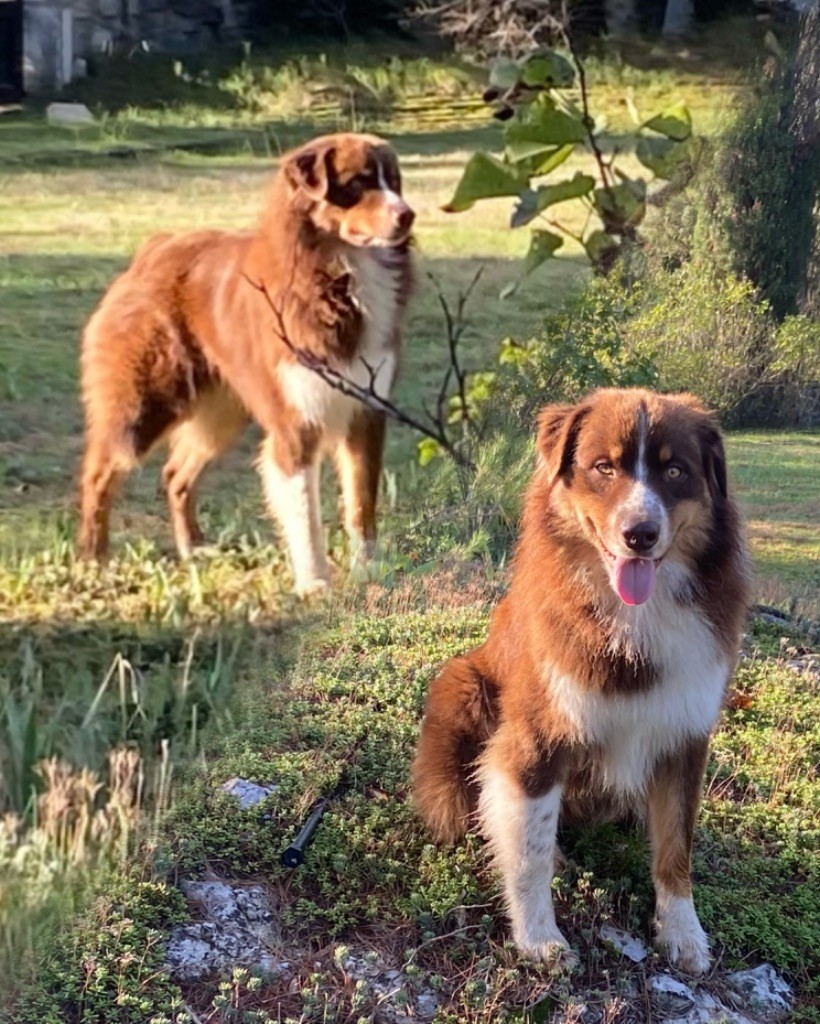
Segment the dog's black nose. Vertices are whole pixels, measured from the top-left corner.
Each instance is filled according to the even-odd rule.
[[[397,225],[401,231],[409,231],[415,219],[415,213],[409,206],[405,205],[401,211],[397,214]]]
[[[622,534],[628,548],[638,554],[644,554],[650,551],[658,541],[660,531],[659,524],[653,521],[642,521],[623,530]]]

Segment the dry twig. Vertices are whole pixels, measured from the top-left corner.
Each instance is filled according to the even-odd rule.
[[[449,455],[460,469],[473,471],[475,467],[473,460],[461,445],[451,440],[446,430],[446,391],[452,377],[456,379],[465,420],[469,420],[466,392],[467,373],[458,360],[457,346],[465,328],[463,314],[466,303],[483,269],[479,268],[466,292],[459,294],[455,315],[451,311],[443,293],[435,281],[447,328],[449,361],[439,393],[436,415],[424,408],[428,422],[405,410],[377,391],[376,386],[379,369],[360,357],[369,377],[366,385],[360,384],[332,365],[327,358],[295,345],[287,332],[281,308],[274,301],[264,283],[247,279],[254,288],[262,293],[274,316],[276,334],[301,365],[321,378],[328,386],[345,395],[434,441]]]

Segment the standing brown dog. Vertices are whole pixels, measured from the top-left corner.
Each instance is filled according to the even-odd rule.
[[[514,938],[523,952],[546,960],[567,945],[555,920],[550,890],[559,817],[587,820],[631,808],[646,817],[652,849],[652,873],[656,891],[657,939],[677,967],[699,974],[709,965],[709,946],[692,901],[690,855],[709,742],[737,656],[746,609],[747,561],[738,512],[728,488],[723,443],[715,420],[692,395],[659,396],[644,390],[601,390],[575,406],[551,406],[543,410],[538,445],[539,464],[527,495],[510,591],[494,614],[486,643],[447,664],[430,689],[413,776],[415,805],[438,838],[451,841],[463,833],[476,810],[502,875]]]
[[[194,486],[205,465],[236,441],[250,415],[266,433],[259,461],[268,503],[278,521],[289,551],[297,592],[305,594],[326,586],[330,572],[323,545],[318,491],[321,457],[328,451],[335,458],[343,499],[345,523],[355,558],[370,553],[375,539],[375,515],[385,427],[384,416],[339,393],[299,363],[280,334],[353,380],[386,396],[391,389],[401,350],[400,320],[410,289],[409,234],[415,214],[403,199],[397,159],[385,141],[368,135],[341,134],[322,137],[284,156],[258,228],[250,232],[205,231],[150,239],[111,287],[86,326],[82,346],[82,390],[86,416],[86,447],[82,477],[80,547],[85,556],[103,557],[108,549],[109,510],[119,482],[160,442],[167,439],[170,451],[163,472],[176,547],[183,557],[202,539],[195,517]]]

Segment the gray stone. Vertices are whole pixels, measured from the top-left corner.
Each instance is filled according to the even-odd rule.
[[[235,776],[218,787],[224,792],[236,798],[244,810],[254,807],[276,791],[276,787],[272,785],[264,786]]]
[[[728,986],[743,1002],[746,1007],[754,1012],[770,1015],[778,1015],[789,1011],[793,1002],[793,993],[791,987],[779,975],[770,964],[763,964],[753,969],[740,971],[727,975],[726,982]]]
[[[266,890],[260,886],[236,886],[217,880],[183,882],[182,890],[202,916],[202,920],[173,928],[166,946],[166,962],[173,976],[182,981],[193,981],[217,974],[227,975],[233,967],[241,966],[267,973],[275,972],[286,973],[290,965],[277,962],[274,951],[279,939],[274,911]]]
[[[788,668],[799,673],[815,676],[820,675],[820,658],[816,655],[808,655],[801,657],[790,660],[786,663]]]
[[[55,102],[48,105],[46,109],[46,119],[52,124],[72,125],[83,124],[94,124],[94,118],[88,107],[79,103],[69,103]]]
[[[655,974],[648,979],[648,988],[653,1001],[664,1013],[680,1015],[688,1013],[694,1006],[697,998],[695,993],[689,986],[667,974]]]
[[[625,931],[607,923],[602,926],[599,932],[601,939],[609,943],[619,952],[637,964],[648,958],[649,951],[641,940]]]
[[[755,618],[756,618],[768,623],[779,626],[784,627],[788,626],[790,621],[786,615],[782,615],[766,612],[759,612],[755,613]]]
[[[755,1020],[736,1009],[726,1004],[700,986],[690,986],[667,974],[657,974],[648,979],[648,985],[654,1005],[665,1017],[665,1024],[756,1024]],[[759,1013],[763,1007],[758,1006],[753,1008]]]

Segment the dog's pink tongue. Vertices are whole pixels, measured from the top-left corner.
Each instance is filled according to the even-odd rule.
[[[648,600],[654,590],[656,568],[654,560],[648,559],[630,559],[618,557],[615,562],[615,584],[618,595],[625,604],[632,606],[643,604]]]

